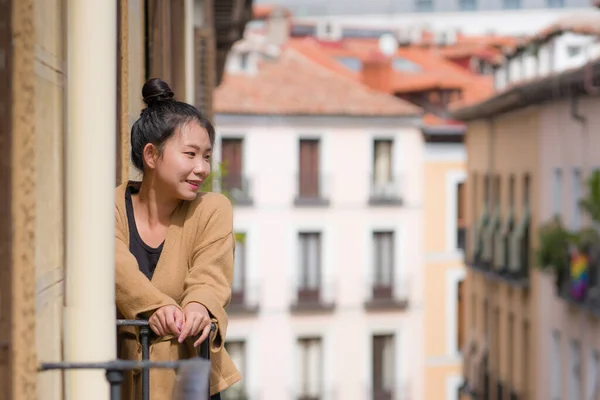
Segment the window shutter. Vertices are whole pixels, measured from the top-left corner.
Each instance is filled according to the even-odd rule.
[[[209,17],[202,28],[196,28],[195,33],[195,58],[194,62],[195,68],[195,106],[206,116],[211,120],[213,117],[213,93],[216,82],[215,70],[216,64],[216,54],[214,30]],[[213,15],[211,2],[207,0],[205,10],[205,15],[209,16]]]
[[[171,47],[171,2],[159,0],[148,0],[147,4],[148,52],[147,78],[159,78],[170,84],[172,82],[171,59],[170,49]]]

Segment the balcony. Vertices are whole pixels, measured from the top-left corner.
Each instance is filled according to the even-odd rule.
[[[221,178],[220,186],[222,192],[228,195],[236,206],[251,206],[253,203],[250,180],[248,177],[242,174],[235,173],[235,174],[229,173]]]
[[[238,288],[234,287],[232,290],[231,299],[230,303],[227,308],[228,314],[232,316],[239,315],[254,315],[258,313],[259,309],[259,298],[260,292],[258,284],[253,284],[251,285],[245,284]]]
[[[410,393],[410,388],[408,384],[400,384],[395,387],[393,386],[388,388],[380,387],[372,387],[367,390],[367,396],[364,397],[370,400],[408,400],[411,398]]]
[[[403,203],[401,183],[401,179],[397,176],[392,177],[388,180],[384,181],[375,179],[375,176],[371,176],[370,185],[370,189],[369,204],[373,206],[393,206],[402,205]]]
[[[328,178],[321,174],[313,175],[315,174],[302,173],[297,176],[297,181],[296,196],[294,200],[295,207],[326,207],[330,205],[329,195],[325,189],[329,187],[328,182]]]
[[[293,297],[291,301],[290,311],[295,314],[314,313],[325,313],[332,312],[335,307],[335,287],[333,283],[329,282],[324,283],[320,282],[315,284],[300,283],[300,282],[293,287]]]
[[[479,229],[474,232],[475,249],[470,267],[483,274],[490,279],[501,281],[509,284],[514,287],[527,287],[529,283],[530,252],[531,250],[529,236],[530,214],[527,209],[523,216],[513,228],[512,216],[508,215],[508,220],[501,224],[500,219],[491,218],[488,224],[479,223]]]
[[[564,300],[575,306],[585,310],[593,315],[600,317],[600,259],[597,257],[588,257],[587,254],[582,254],[580,259],[582,270],[580,270],[578,276],[572,276],[570,264],[556,272],[556,284],[558,296]]]
[[[499,380],[497,380],[496,385],[496,399],[500,399],[504,400],[504,387],[503,383]]]
[[[369,311],[403,310],[407,308],[409,304],[409,288],[408,282],[405,278],[396,282],[384,283],[368,283],[366,290],[367,292],[367,297],[364,304],[365,309]]]

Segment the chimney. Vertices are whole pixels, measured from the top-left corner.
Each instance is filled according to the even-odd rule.
[[[387,93],[390,92],[392,77],[392,71],[391,58],[378,52],[371,55],[370,57],[363,61],[362,74],[362,83],[374,90]]]
[[[288,10],[282,7],[275,7],[271,12],[267,20],[267,38],[269,42],[279,46],[285,44],[288,40],[290,35],[291,23],[290,24],[291,16]]]

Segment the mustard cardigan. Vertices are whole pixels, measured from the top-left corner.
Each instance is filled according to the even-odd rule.
[[[183,308],[190,302],[202,303],[209,311],[217,328],[210,344],[211,356],[210,391],[212,395],[225,389],[242,378],[223,346],[228,322],[225,308],[230,300],[233,271],[233,262],[235,242],[233,231],[233,210],[230,202],[225,196],[215,193],[200,193],[194,201],[183,201],[174,212],[158,264],[151,281],[140,271],[136,260],[129,250],[129,232],[125,201],[126,186],[137,183],[131,182],[120,185],[116,190],[116,232],[115,239],[116,261],[116,304],[120,317],[128,319],[147,318],[151,312],[162,306],[171,305]],[[150,358],[154,361],[166,361],[192,357],[197,354],[191,338],[179,345],[175,336],[165,336],[153,340],[150,350]],[[152,400],[167,399],[172,397],[176,374],[173,370],[152,369],[150,373],[150,392]],[[141,349],[135,328],[124,327],[119,329],[118,352],[121,359],[141,360]],[[123,400],[140,398],[141,392],[140,370],[127,373],[123,386]]]

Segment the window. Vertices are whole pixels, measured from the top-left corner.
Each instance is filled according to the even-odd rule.
[[[572,58],[577,56],[581,54],[583,51],[583,50],[582,46],[574,45],[570,45],[568,46],[567,47],[567,53],[568,57]]]
[[[374,335],[372,345],[372,380],[373,400],[390,400],[394,398],[395,366],[395,344],[394,335]]]
[[[530,194],[531,188],[531,179],[528,173],[524,176],[523,187],[523,203],[526,208],[530,208],[531,192]]]
[[[319,164],[319,140],[312,140],[302,139],[300,142],[299,165],[299,198],[318,198],[320,193]]]
[[[249,53],[248,52],[244,52],[239,54],[240,68],[242,71],[246,70],[248,66]]]
[[[580,354],[581,350],[579,341],[573,340],[570,346],[570,353],[569,394],[569,399],[580,399],[581,371],[581,365]]]
[[[499,212],[501,205],[501,177],[497,175],[494,179],[494,206]]]
[[[392,140],[375,140],[374,143],[373,171],[374,171],[374,181],[376,185],[384,186],[390,183],[392,179],[392,148],[393,144]]]
[[[560,215],[561,213],[562,181],[562,169],[558,168],[554,170],[553,181],[553,211],[554,215]]]
[[[418,12],[430,12],[434,11],[434,1],[432,0],[416,0],[415,5],[415,10]]]
[[[394,232],[373,232],[374,271],[373,282],[373,298],[391,298],[393,294],[394,259]]]
[[[465,297],[464,290],[464,280],[460,280],[457,284],[457,308],[456,312],[457,318],[457,342],[456,347],[460,352],[464,342],[464,325],[465,325],[463,309],[464,306],[463,299]]]
[[[233,304],[243,304],[245,297],[245,286],[246,264],[246,237],[245,233],[236,233],[236,240],[234,260],[234,265],[231,302]]]
[[[242,139],[236,138],[223,138],[221,141],[221,161],[223,164],[223,175],[222,179],[223,185],[223,190],[230,191],[237,189],[242,189],[242,155],[243,143]]]
[[[565,6],[565,1],[563,0],[547,0],[547,7],[550,8],[564,8]]]
[[[511,209],[514,209],[515,203],[515,176],[511,175],[509,179],[509,205]]]
[[[421,66],[411,61],[401,57],[394,57],[392,60],[392,68],[397,71],[406,72],[418,72],[422,70]]]
[[[509,376],[507,378],[507,383],[511,383],[516,377],[511,375],[515,370],[514,359],[515,347],[514,340],[515,318],[512,312],[509,316],[507,331],[507,345],[508,353],[507,351],[508,365],[508,372]]]
[[[225,343],[225,347],[235,365],[242,376],[245,377],[246,373],[246,356],[245,341],[229,341]],[[247,394],[244,385],[245,380],[243,379],[233,385],[222,393],[223,400],[237,400],[246,398]]]
[[[361,60],[355,57],[336,57],[336,59],[346,67],[353,71],[361,71],[362,69],[362,64]]]
[[[318,301],[321,277],[321,233],[310,232],[312,233],[299,233],[300,258],[299,263],[300,271],[300,279],[298,291],[299,301]]]
[[[477,1],[475,0],[459,0],[459,7],[460,11],[475,11],[477,8]]]
[[[490,178],[489,174],[485,174],[484,181],[484,194],[483,192],[484,200],[484,204],[487,206],[491,205],[490,204],[490,196],[491,198],[490,189]]]
[[[562,387],[561,383],[562,379],[562,373],[561,369],[562,365],[561,348],[561,341],[560,334],[557,330],[552,333],[552,346],[550,356],[551,354],[551,377],[550,381],[551,393],[551,400],[561,400],[562,396]]]
[[[503,8],[506,9],[520,9],[521,7],[521,0],[503,0]]]
[[[581,228],[581,211],[579,207],[579,201],[582,195],[582,191],[581,172],[577,168],[573,170],[573,178],[572,185],[573,183],[572,200],[572,229],[577,230]]]
[[[457,203],[457,208],[456,212],[457,218],[456,224],[457,228],[457,240],[456,247],[464,251],[465,250],[466,236],[466,227],[465,204],[465,182],[461,182],[457,184],[456,194],[457,198],[456,205]]]
[[[597,349],[591,352],[589,361],[588,374],[587,383],[588,381],[588,395],[584,398],[591,400],[598,400],[600,397],[600,380],[599,382],[600,374],[600,353]]]
[[[320,338],[302,338],[298,340],[299,354],[299,394],[298,398],[301,400],[318,400],[321,396],[323,367],[322,369],[322,342]]]

